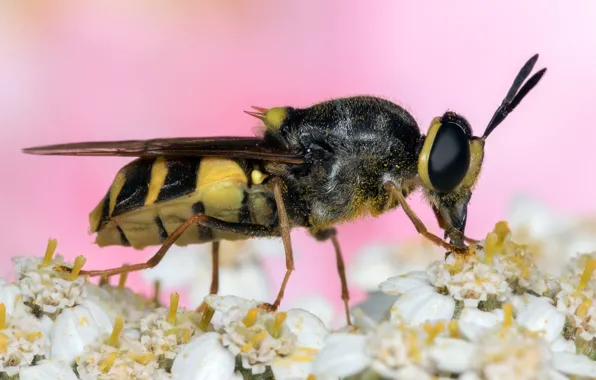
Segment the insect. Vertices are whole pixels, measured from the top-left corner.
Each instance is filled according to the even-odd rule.
[[[526,82],[538,58],[536,54],[523,66],[481,137],[474,136],[467,120],[459,114],[448,112],[433,119],[426,135],[422,134],[414,118],[400,106],[380,98],[368,96],[349,97],[322,102],[306,108],[278,107],[267,109],[255,107],[256,112],[246,112],[264,122],[264,132],[258,137],[218,137],[161,139],[141,141],[88,142],[27,148],[24,153],[47,155],[129,156],[137,158],[119,171],[105,196],[89,216],[91,232],[97,233],[96,242],[99,246],[121,245],[140,249],[161,244],[156,254],[145,263],[104,270],[81,271],[89,276],[112,275],[155,267],[173,244],[184,246],[190,244],[212,242],[213,275],[210,293],[217,293],[217,267],[220,241],[264,237],[281,237],[285,248],[287,270],[276,299],[266,306],[273,310],[279,306],[294,266],[290,232],[294,228],[305,228],[319,241],[331,240],[334,246],[347,318],[349,324],[349,297],[343,261],[335,226],[368,215],[376,216],[401,206],[419,233],[448,251],[467,252],[466,242],[476,242],[465,236],[467,207],[482,167],[486,139],[541,79],[547,69],[541,69]],[[432,206],[440,227],[445,231],[443,239],[431,233],[405,201],[416,190],[422,190]]]

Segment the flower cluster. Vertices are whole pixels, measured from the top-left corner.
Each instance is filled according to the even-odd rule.
[[[196,311],[179,306],[179,295],[173,292],[166,307],[126,288],[126,275],[121,276],[118,285],[112,287],[106,279],[95,285],[79,274],[86,261],[80,256],[71,264],[55,253],[56,241],[50,240],[45,257],[13,259],[17,279],[12,283],[0,282],[0,379],[231,379],[337,380],[342,379],[434,379],[488,380],[508,378],[517,379],[571,379],[596,377],[596,252],[575,255],[555,274],[544,270],[538,263],[543,260],[541,249],[534,244],[518,244],[507,223],[499,222],[486,238],[467,254],[454,253],[443,259],[439,251],[435,259],[417,263],[406,270],[385,273],[385,280],[375,286],[385,297],[381,303],[376,297],[352,311],[353,325],[331,328],[324,302],[272,312],[259,300],[233,295],[205,295]],[[372,278],[359,275],[360,282],[372,292]],[[170,273],[158,267],[160,281],[167,282]],[[232,260],[228,268],[240,274],[242,265]],[[320,309],[322,317],[304,309]],[[421,250],[433,251],[427,244]]]

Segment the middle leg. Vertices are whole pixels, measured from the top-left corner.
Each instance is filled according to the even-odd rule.
[[[346,317],[347,325],[350,326],[351,324],[351,319],[349,305],[349,292],[348,288],[344,262],[339,243],[337,236],[337,232],[335,228],[329,228],[312,235],[319,241],[324,241],[331,240],[334,247],[336,258],[337,270],[340,278],[341,284],[341,295],[344,305]]]

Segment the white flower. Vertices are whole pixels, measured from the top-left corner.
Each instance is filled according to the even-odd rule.
[[[99,341],[86,348],[85,353],[77,359],[77,371],[81,380],[110,379],[150,379],[155,378],[166,379],[171,377],[163,368],[159,368],[159,364],[155,355],[147,350],[140,342],[132,340],[126,337],[120,337],[117,344],[109,343],[104,340]]]
[[[434,263],[429,267],[428,272],[430,281],[436,288],[445,288],[452,297],[457,300],[462,300],[466,306],[472,306],[477,307],[480,301],[487,301],[490,295],[494,296],[498,301],[502,302],[510,298],[512,294],[512,290],[509,285],[504,274],[495,263],[489,264],[481,262],[477,256],[473,256],[466,259],[459,258],[454,255],[450,255],[444,262],[440,261]]]
[[[572,375],[593,377],[596,372],[596,363],[583,356],[562,352],[552,353],[547,343],[533,332],[513,327],[507,328],[497,328],[483,336],[477,347],[474,357],[474,368],[481,377],[492,380],[509,378],[520,379],[566,379],[565,375]]]
[[[396,295],[400,295],[391,308],[391,320],[403,320],[414,325],[418,325],[428,321],[449,320],[452,318],[455,310],[455,302],[453,298],[438,293],[436,288],[430,283],[427,272],[413,272],[409,274],[390,278],[379,285],[379,288],[387,294]]]
[[[19,375],[19,380],[77,380],[78,378],[72,370],[70,365],[64,362],[50,359],[46,359],[37,363],[33,366],[27,367],[22,369]]]
[[[313,359],[323,345],[324,339],[328,332],[323,323],[314,315],[306,311],[298,309],[291,309],[286,312],[270,313],[258,307],[257,302],[243,301],[236,297],[221,297],[212,295],[205,298],[207,304],[221,314],[221,325],[217,326],[222,336],[222,344],[235,356],[240,356],[244,368],[251,370],[253,374],[263,373],[269,365],[276,378],[292,379],[305,378],[311,372]]]
[[[596,298],[596,281],[591,278],[596,267],[596,254],[586,254],[572,260],[565,270],[561,278],[560,282],[562,290],[556,296],[556,306],[558,310],[565,313],[568,317],[568,321],[571,325],[570,327],[577,329],[575,335],[586,341],[590,341],[596,337],[596,305],[593,303]]]
[[[113,327],[112,323],[108,315],[103,312],[102,308],[90,301],[85,301],[84,304],[63,310],[58,316],[53,324],[50,336],[51,338],[51,350],[50,357],[57,360],[62,360],[69,363],[73,361],[84,352],[85,346],[91,344],[104,334],[110,333]]]
[[[174,359],[179,351],[183,348],[184,344],[188,343],[194,335],[202,333],[191,319],[196,313],[180,308],[174,314],[171,309],[159,308],[140,321],[140,341],[145,347],[150,352],[157,356],[162,356],[168,359]]]
[[[210,332],[194,338],[185,346],[173,362],[171,373],[173,378],[177,380],[209,380],[214,379],[229,380],[242,379],[243,376],[234,374],[235,363],[235,359],[233,354],[222,346],[220,334],[214,332]]]
[[[372,377],[379,376],[390,379],[430,379],[436,370],[454,373],[461,373],[471,368],[475,348],[473,344],[454,337],[444,336],[448,330],[443,322],[414,327],[394,322],[382,322],[373,331],[367,331],[364,335],[348,333],[335,333],[329,335],[322,350],[315,361],[314,374],[319,378],[341,378],[360,375],[365,377],[364,373],[373,373]]]
[[[82,301],[83,297],[83,287],[87,280],[83,277],[78,277],[72,278],[69,274],[55,270],[56,267],[63,266],[72,267],[72,265],[67,264],[59,254],[54,257],[48,256],[45,259],[29,257],[17,257],[13,259],[18,277],[15,283],[20,289],[24,302],[29,302],[36,306],[41,308],[41,312],[48,315],[53,318],[64,309]],[[81,260],[80,265],[84,264],[84,259]]]
[[[143,272],[144,278],[150,282],[159,281],[164,288],[177,288],[182,287],[190,289],[190,304],[195,307],[200,305],[210,289],[212,269],[211,248],[209,244],[182,247],[174,246],[156,267]],[[249,241],[234,242],[222,241],[220,245],[219,287],[218,293],[223,294],[234,295],[248,299],[267,300],[271,297],[269,290],[270,285],[268,277],[255,250],[254,242]]]
[[[19,373],[21,369],[30,365],[38,357],[43,357],[47,356],[50,346],[49,338],[41,331],[41,323],[36,318],[27,315],[23,315],[8,317],[5,314],[6,322],[0,331],[0,372],[4,372],[9,376],[13,376]]]

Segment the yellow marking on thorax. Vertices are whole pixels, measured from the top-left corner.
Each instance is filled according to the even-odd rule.
[[[152,166],[151,173],[151,177],[150,182],[148,186],[148,192],[147,196],[145,200],[145,206],[153,204],[157,199],[159,195],[160,191],[164,184],[168,173],[168,170],[166,166],[166,162],[164,158],[158,157],[154,162]]]
[[[115,208],[116,204],[117,198],[123,187],[126,181],[126,175],[122,169],[117,174],[111,187],[109,193],[110,194],[109,199],[109,216],[111,216]]]

